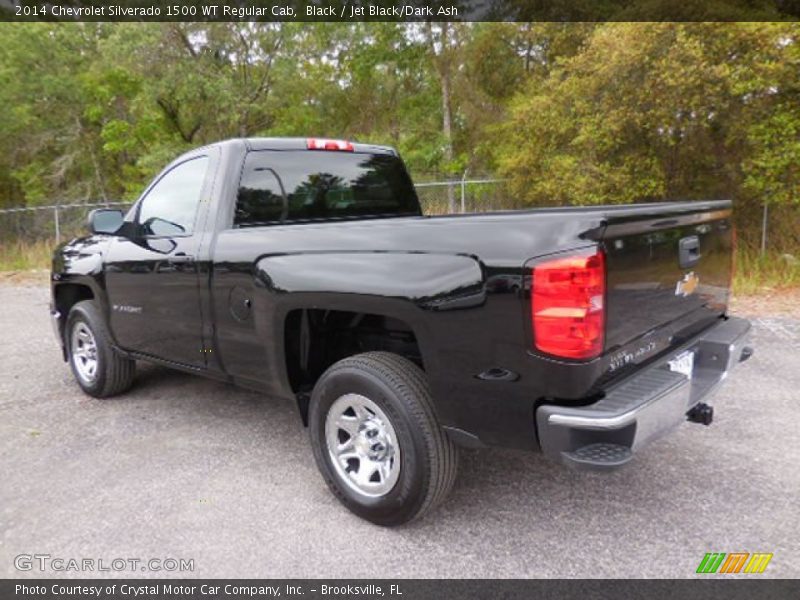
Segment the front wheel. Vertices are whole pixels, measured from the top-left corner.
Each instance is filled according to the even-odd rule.
[[[457,470],[457,449],[438,424],[434,412],[428,384],[423,371],[405,358],[386,352],[370,352],[344,359],[331,366],[317,382],[312,395],[309,414],[310,437],[316,462],[329,488],[346,507],[359,516],[379,525],[399,525],[421,516],[443,501],[453,486]]]
[[[70,365],[76,381],[85,393],[98,398],[104,398],[122,393],[131,387],[135,371],[135,361],[121,356],[114,350],[107,327],[94,302],[89,300],[76,303],[69,312],[65,330],[65,337]]]

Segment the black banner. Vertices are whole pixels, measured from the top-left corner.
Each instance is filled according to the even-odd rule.
[[[153,0],[0,0],[0,21],[178,21],[261,22],[282,21],[287,22],[342,21],[540,21],[559,22],[622,21],[767,21],[796,20],[800,13],[800,0],[645,0],[275,0],[177,0],[173,2]]]
[[[218,580],[181,579],[167,580],[79,579],[73,580],[0,580],[0,598],[8,600],[271,600],[275,598],[302,598],[307,600],[357,598],[367,600],[390,598],[399,600],[436,599],[469,600],[473,599],[542,600],[553,598],[578,600],[644,598],[656,600],[669,598],[715,600],[782,600],[799,597],[800,581],[733,578],[716,578],[710,579],[674,580],[357,580],[290,580],[286,579]]]

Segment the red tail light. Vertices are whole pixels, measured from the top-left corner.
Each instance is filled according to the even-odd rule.
[[[309,138],[307,141],[307,149],[312,150],[344,151],[350,152],[354,152],[354,146],[350,141],[330,139]]]
[[[555,356],[573,359],[591,359],[601,354],[604,342],[605,316],[605,258],[603,252],[593,254],[559,258],[540,263],[533,268],[532,297],[532,318],[535,346],[539,351]]]

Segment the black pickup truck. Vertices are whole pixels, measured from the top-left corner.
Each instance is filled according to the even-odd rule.
[[[733,238],[730,201],[705,201],[562,208],[466,215],[423,216],[411,179],[397,153],[391,148],[332,139],[234,139],[191,151],[174,161],[152,182],[128,213],[99,209],[90,215],[91,234],[57,248],[52,267],[52,315],[58,340],[81,389],[99,399],[122,393],[132,386],[136,360],[153,362],[291,399],[308,429],[316,462],[331,491],[352,511],[376,524],[397,525],[421,515],[445,499],[456,477],[458,448],[493,445],[540,451],[559,462],[580,468],[609,469],[628,463],[634,451],[685,420],[710,424],[713,409],[704,402],[737,364],[750,356],[748,321],[728,316]]]

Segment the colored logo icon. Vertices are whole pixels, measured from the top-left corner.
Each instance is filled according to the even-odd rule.
[[[763,573],[773,556],[773,553],[706,553],[697,568],[696,573],[705,574],[711,574],[715,573],[724,574],[746,573],[750,574],[757,573]]]

